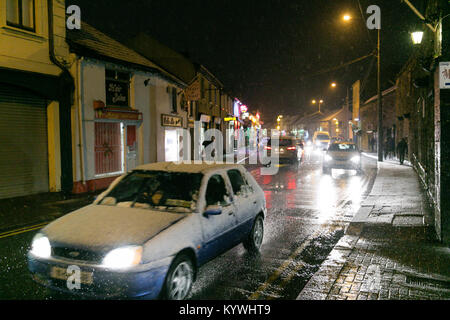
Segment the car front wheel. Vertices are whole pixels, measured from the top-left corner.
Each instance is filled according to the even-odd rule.
[[[264,232],[264,227],[263,218],[259,215],[255,220],[251,231],[248,237],[243,243],[244,247],[248,250],[247,251],[253,254],[258,253],[261,245],[262,243]]]
[[[162,293],[162,298],[168,300],[182,300],[186,298],[189,294],[192,288],[194,276],[194,269],[192,261],[187,255],[179,255],[174,261],[168,271]]]

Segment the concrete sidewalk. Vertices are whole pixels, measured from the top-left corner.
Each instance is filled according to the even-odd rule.
[[[450,299],[450,248],[442,245],[434,240],[432,214],[420,185],[417,175],[412,167],[386,162],[378,163],[378,174],[372,190],[369,195],[362,203],[361,207],[348,227],[345,234],[331,252],[320,268],[305,286],[297,298],[299,300],[408,300]]]

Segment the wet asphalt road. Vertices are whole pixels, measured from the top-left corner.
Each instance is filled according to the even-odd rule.
[[[268,212],[265,222],[265,233],[260,255],[256,257],[249,256],[241,244],[210,262],[201,268],[189,299],[215,299],[219,300],[236,299],[295,299],[303,287],[314,273],[343,234],[346,226],[351,220],[359,207],[360,200],[369,192],[376,173],[376,161],[369,158],[363,157],[364,174],[358,177],[354,171],[334,170],[332,176],[323,175],[321,167],[323,154],[319,151],[306,151],[302,162],[297,165],[280,165],[278,174],[273,176],[260,176],[258,167],[247,167],[264,190],[267,202]],[[36,230],[6,237],[0,239],[0,299],[73,299],[73,297],[52,292],[31,281],[26,264],[26,253]]]

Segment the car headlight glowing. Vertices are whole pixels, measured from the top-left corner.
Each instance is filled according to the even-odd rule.
[[[40,233],[38,233],[33,239],[31,249],[31,253],[36,256],[42,258],[47,258],[51,256],[51,246],[48,238],[44,235]]]
[[[102,264],[106,267],[112,269],[121,269],[131,267],[137,265],[141,262],[142,256],[142,247],[138,246],[126,246],[128,247],[123,247],[115,249],[109,252],[104,258]]]
[[[355,156],[351,158],[351,161],[354,163],[359,163],[360,161],[360,156]]]
[[[331,161],[334,159],[329,155],[328,154],[324,156],[324,160],[327,161]]]

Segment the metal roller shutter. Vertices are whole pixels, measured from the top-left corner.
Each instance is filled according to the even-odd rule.
[[[34,95],[28,91],[0,83],[0,199],[27,195],[49,191],[47,120],[46,100]]]

